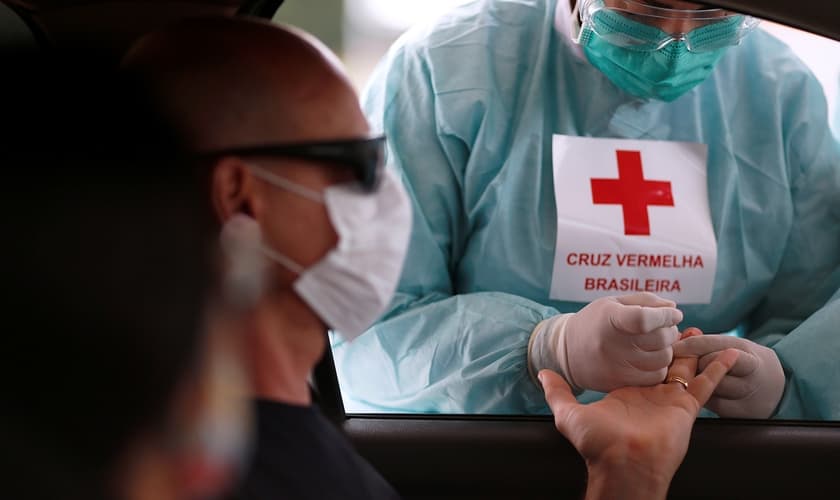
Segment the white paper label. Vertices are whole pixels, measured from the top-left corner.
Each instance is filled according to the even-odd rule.
[[[707,193],[707,146],[695,143],[575,137],[555,135],[553,139],[553,167],[557,214],[557,239],[550,299],[587,303],[599,297],[630,294],[647,291],[683,304],[710,303],[716,267],[717,244],[712,225]]]

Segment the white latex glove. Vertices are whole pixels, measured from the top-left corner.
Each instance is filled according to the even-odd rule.
[[[559,315],[545,320],[537,325],[531,335],[528,352],[528,364],[532,376],[546,368],[551,369],[563,376],[575,392],[585,389],[607,392],[626,386],[649,386],[663,382],[673,357],[672,346],[681,336],[676,326],[684,318],[674,303],[649,293],[597,299],[576,313]]]
[[[722,417],[747,418],[767,418],[771,416],[778,405],[784,392],[785,376],[780,362],[775,352],[771,349],[746,339],[732,336],[711,334],[689,338],[678,342],[674,346],[674,356],[695,356],[699,358],[698,371],[702,371],[723,350],[733,348],[743,351],[736,363],[716,389],[706,406]]]

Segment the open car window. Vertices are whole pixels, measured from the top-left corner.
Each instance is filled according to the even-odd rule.
[[[481,236],[504,225],[531,224],[532,219],[511,217],[482,205],[481,196],[499,199],[516,194],[484,185],[463,188],[456,198],[434,204],[434,195],[414,198],[425,219],[415,219],[415,226],[429,222],[429,212],[451,210],[433,223],[458,225],[457,234],[435,229],[436,245],[446,248],[442,258],[413,246],[395,304],[378,325],[351,344],[335,334],[330,334],[344,406],[349,414],[394,413],[495,414],[515,415],[548,413],[527,371],[528,337],[534,325],[552,313],[574,312],[584,303],[551,298],[556,263],[521,242],[535,233],[523,233],[517,241],[506,240],[512,232]],[[760,173],[747,180],[710,186],[711,199],[725,187],[763,192],[753,212],[738,214],[747,227],[728,231],[763,232],[769,237],[741,240],[740,269],[733,268],[721,222],[724,218],[713,219],[719,260],[712,274],[718,295],[739,287],[758,286],[768,292],[738,298],[735,292],[729,308],[720,306],[715,320],[703,315],[703,305],[687,304],[687,319],[698,319],[706,331],[749,339],[777,350],[788,380],[776,419],[840,420],[840,396],[828,380],[840,376],[835,365],[840,347],[826,330],[840,318],[840,299],[831,280],[836,267],[811,268],[811,288],[790,279],[792,272],[809,268],[804,252],[809,233],[819,231],[840,240],[840,225],[814,225],[810,230],[786,225],[786,217],[802,216],[798,211],[823,209],[792,201],[792,190],[762,191],[763,181],[775,186],[800,181],[791,177],[770,179]],[[409,99],[400,111],[408,129],[422,125],[426,116],[438,117],[436,141],[458,140],[464,145],[466,133],[449,113],[463,101],[474,98],[478,115],[485,101],[474,96],[487,89],[440,75],[459,71],[456,61],[447,67],[432,64],[476,41],[460,25],[426,45],[420,42],[431,28],[416,28],[407,36],[414,52],[388,53],[390,47],[413,25],[434,26],[437,15],[449,20],[470,16],[476,5],[458,0],[433,2],[421,10],[414,1],[350,0],[334,4],[344,12],[341,22],[285,6],[275,19],[310,29],[339,53],[349,70],[375,126],[383,126],[382,109],[395,95],[386,86],[397,86],[402,94],[429,87],[437,100],[431,114],[413,117]],[[761,96],[779,112],[772,118],[744,105],[751,95],[771,88],[748,78],[724,92],[726,109],[703,108],[722,129],[686,134],[652,129],[638,138],[702,143],[711,148],[712,163],[724,148],[743,178],[762,167],[754,161],[770,149],[779,161],[795,169],[821,164],[829,176],[840,168],[824,134],[831,127],[836,142],[840,132],[840,42],[775,23],[763,22],[753,37],[763,37],[775,52],[790,51],[790,63],[802,80],[778,84],[779,93]],[[594,268],[600,255],[614,263],[635,259],[636,267],[656,267],[666,261],[690,267],[694,263],[668,253],[575,252],[566,250],[576,263]],[[505,81],[525,81],[509,76],[537,71],[512,48],[510,54],[495,54],[494,76]],[[460,148],[445,143],[443,158],[456,164],[453,183],[470,181],[457,164],[459,154],[469,155],[475,142]],[[383,67],[411,56],[416,66],[384,76]],[[825,288],[811,298],[783,295],[787,279],[792,290]],[[611,291],[612,278],[593,273],[593,287]],[[539,243],[557,253],[556,220],[550,236]],[[589,402],[600,397],[596,391],[585,391],[580,398]],[[492,185],[505,185],[493,172],[484,172]],[[544,207],[550,219],[558,217],[550,203]],[[612,134],[577,130],[581,135],[608,136]],[[658,208],[650,207],[650,221],[656,221]],[[804,88],[809,102],[796,102]],[[624,291],[618,278],[613,294]],[[778,139],[792,127],[799,132]],[[522,270],[529,265],[540,266],[539,271]],[[655,283],[653,292],[669,292]],[[825,214],[825,221],[836,221],[836,215]],[[725,205],[711,206],[712,216]],[[553,197],[553,187],[548,183],[544,189]],[[434,281],[436,274],[446,274],[445,280]],[[557,123],[545,127],[557,134]],[[386,101],[374,103],[377,92]],[[462,204],[455,211],[445,203]],[[821,248],[811,247],[817,260]],[[506,183],[526,182],[504,177]],[[537,200],[521,197],[518,204]],[[786,315],[810,300],[802,310]],[[782,79],[770,72],[765,79]],[[686,122],[703,121],[686,115]],[[731,51],[745,50],[746,42]],[[462,14],[445,14],[457,8]],[[479,184],[488,179],[473,177]]]

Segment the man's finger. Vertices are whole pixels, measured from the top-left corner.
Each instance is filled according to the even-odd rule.
[[[736,349],[726,349],[702,372],[691,381],[688,386],[688,391],[697,401],[702,408],[714,392],[727,373],[736,362],[741,352]]]
[[[697,367],[698,359],[695,357],[674,357],[673,361],[668,371],[666,378],[666,383],[669,377],[678,377],[690,383],[694,379],[697,372]]]
[[[694,356],[701,357],[707,354],[718,351],[722,351],[729,348],[741,349],[746,351],[747,349],[743,348],[746,340],[728,335],[716,334],[707,334],[705,335],[692,337],[679,341],[674,344],[674,353],[676,357]]]
[[[681,340],[696,336],[703,336],[703,331],[696,327],[687,327],[682,333],[681,331],[680,340]]]
[[[546,402],[554,415],[556,424],[559,430],[565,434],[565,425],[570,411],[579,404],[575,398],[567,382],[560,375],[553,371],[545,369],[538,372],[538,378],[544,390]]]
[[[677,358],[675,355],[672,363],[665,378],[666,383],[668,378],[673,376],[678,377],[688,382],[693,380],[698,370],[698,359],[695,357],[685,357]],[[703,334],[701,330],[695,327],[690,327],[680,334],[680,339],[684,339],[696,336],[702,336]]]

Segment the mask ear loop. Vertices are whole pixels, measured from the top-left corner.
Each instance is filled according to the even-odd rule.
[[[249,165],[252,174],[277,187],[287,190],[305,198],[309,199],[318,203],[323,203],[324,199],[323,195],[316,191],[300,185],[279,176],[273,174],[257,166]]]
[[[287,257],[275,251],[263,244],[260,245],[260,250],[264,253],[271,259],[286,267],[290,271],[300,276],[305,270],[305,268]]]
[[[293,260],[264,244],[258,224],[253,218],[238,213],[225,223],[220,234],[220,242],[221,250],[231,262],[225,281],[225,295],[229,303],[235,306],[236,310],[246,310],[252,306],[262,294],[266,286],[266,268],[269,260],[276,262],[295,274],[300,275],[305,271],[304,267]]]
[[[249,168],[254,175],[275,186],[289,191],[315,202],[323,204],[324,200],[323,194],[266,171],[259,166],[250,165]],[[279,253],[260,242],[260,250],[271,259],[285,267],[295,274],[300,275],[304,273],[305,268],[291,259]]]

